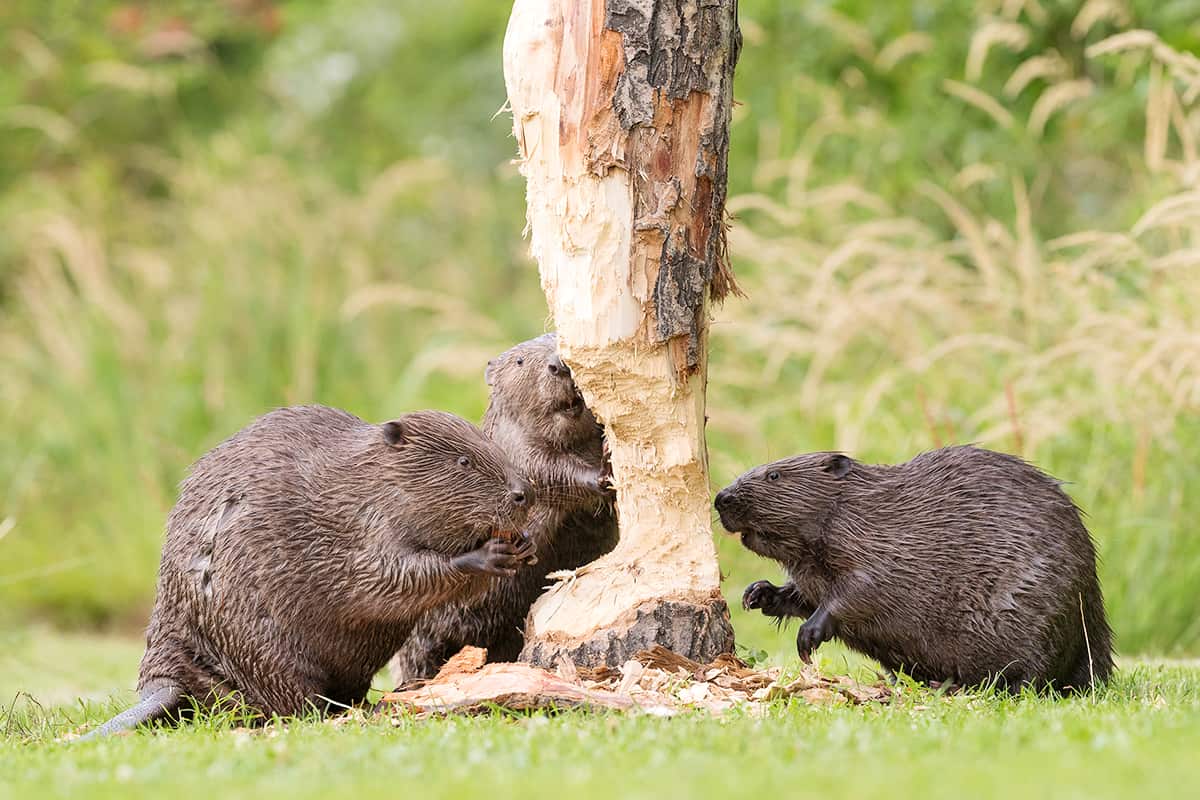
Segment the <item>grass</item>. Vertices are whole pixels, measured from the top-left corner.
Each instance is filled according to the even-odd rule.
[[[101,700],[100,686],[127,683],[141,652],[137,642],[30,631],[5,643],[0,687],[8,698],[16,685],[35,689],[45,702],[40,707],[22,698],[0,716],[0,798],[224,796],[300,798],[347,794],[358,796],[476,797],[484,788],[493,797],[697,798],[762,795],[845,797],[1171,797],[1200,778],[1200,666],[1126,662],[1114,683],[1093,696],[1062,700],[999,697],[984,693],[945,696],[910,686],[889,706],[816,707],[797,702],[776,704],[760,718],[738,713],[714,720],[698,715],[659,719],[576,713],[491,716],[440,721],[374,721],[337,727],[309,720],[263,731],[234,730],[226,720],[210,719],[170,732],[148,732],[74,747],[53,741],[67,723],[98,722],[128,699]],[[838,653],[820,653],[826,669],[838,669]],[[83,707],[66,699],[76,693],[90,698]]]

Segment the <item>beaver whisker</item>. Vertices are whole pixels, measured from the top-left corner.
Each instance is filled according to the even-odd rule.
[[[560,485],[541,486],[537,486],[535,490],[538,494],[539,499],[545,495],[553,496],[557,495],[561,496],[582,497],[598,497],[605,493],[591,486],[584,486],[577,484],[558,484]]]

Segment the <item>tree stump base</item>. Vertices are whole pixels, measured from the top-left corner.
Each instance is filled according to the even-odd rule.
[[[704,604],[676,600],[653,600],[643,603],[586,639],[561,639],[551,636],[528,641],[520,655],[520,661],[550,669],[557,667],[564,659],[577,665],[589,667],[607,666],[616,668],[633,658],[635,654],[660,646],[677,653],[685,653],[695,660],[706,663],[714,661],[719,655],[731,653],[734,648],[734,634],[727,605],[718,591]]]

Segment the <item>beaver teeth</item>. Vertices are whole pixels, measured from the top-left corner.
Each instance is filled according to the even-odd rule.
[[[577,390],[571,401],[562,407],[562,412],[574,416],[580,416],[585,407],[582,396]]]

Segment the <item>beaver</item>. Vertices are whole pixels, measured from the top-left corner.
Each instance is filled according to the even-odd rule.
[[[354,705],[364,700],[374,674],[385,665],[422,613],[485,591],[490,581],[510,575],[534,554],[534,543],[518,532],[534,500],[533,489],[498,448],[467,420],[439,411],[417,411],[377,426],[346,412],[319,405],[272,410],[209,452],[194,465],[169,516],[154,606],[139,676],[140,703],[93,733],[101,735],[234,696],[260,714],[287,716]]]
[[[716,495],[715,505],[725,530],[739,534],[745,548],[782,564],[791,579],[781,587],[759,580],[745,589],[742,605],[778,619],[806,617],[797,635],[797,649],[804,660],[823,642],[835,637],[893,670],[926,682],[949,681],[966,687],[990,683],[1014,691],[1026,685],[1037,689],[1080,690],[1107,679],[1113,669],[1111,636],[1096,570],[1096,550],[1078,509],[1053,478],[1019,458],[971,446],[954,446],[927,452],[902,465],[864,465],[840,453],[824,452],[791,457],[751,469]]]
[[[540,499],[537,508],[531,510],[527,529],[537,548],[537,564],[523,566],[515,576],[494,581],[484,594],[470,602],[444,606],[420,620],[392,663],[392,676],[396,686],[432,676],[446,660],[467,644],[487,649],[489,661],[515,661],[523,647],[523,624],[532,603],[543,592],[549,572],[575,569],[614,549],[618,535],[613,492],[607,483],[608,464],[604,454],[603,431],[576,388],[571,372],[558,355],[556,336],[552,332],[514,346],[489,362],[484,374],[491,393],[481,428],[508,456],[533,485]]]

